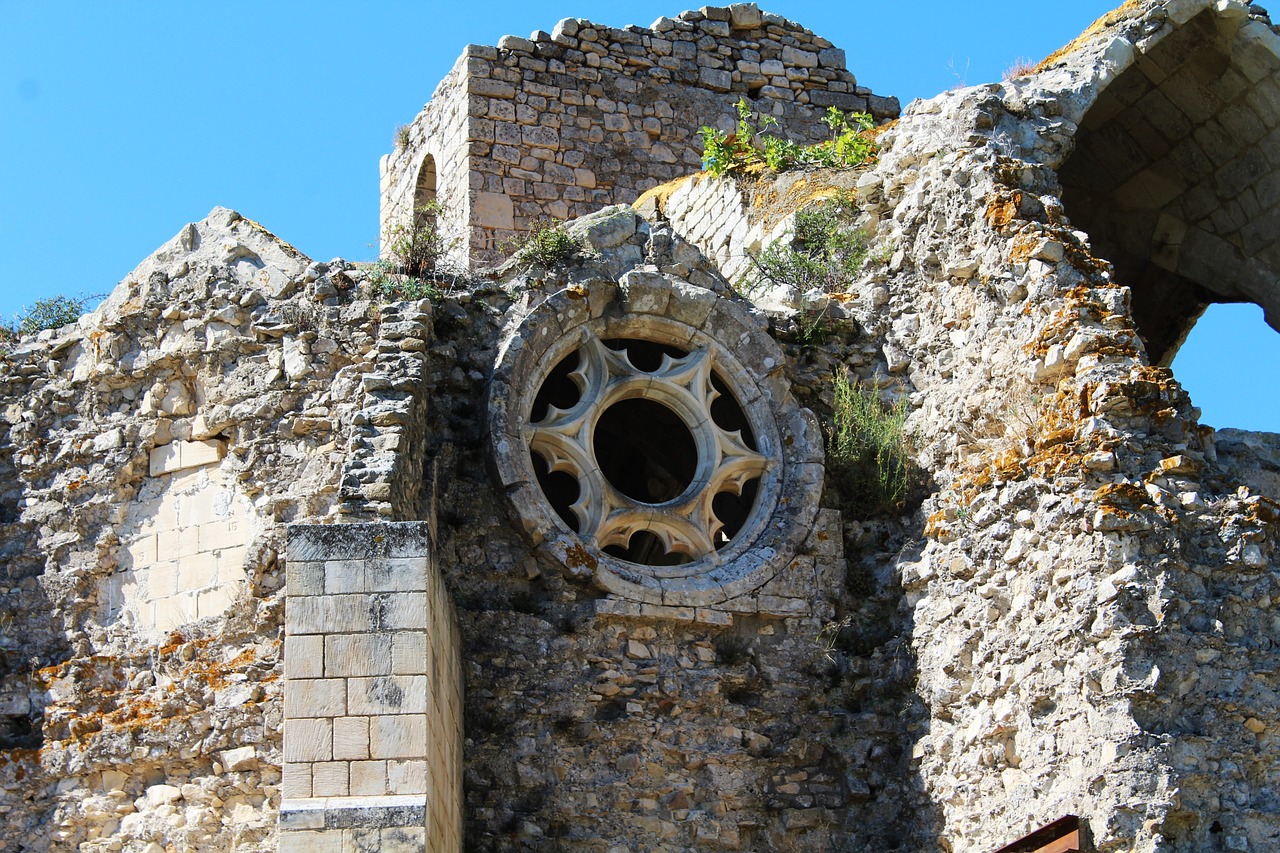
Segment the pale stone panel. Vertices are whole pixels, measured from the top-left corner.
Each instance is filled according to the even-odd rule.
[[[153,450],[151,456],[152,478],[144,482],[127,511],[120,533],[119,561],[124,571],[105,580],[104,598],[110,619],[129,618],[142,633],[154,638],[200,619],[222,616],[244,590],[246,547],[253,533],[252,508],[216,466],[226,449],[220,441],[176,442]]]

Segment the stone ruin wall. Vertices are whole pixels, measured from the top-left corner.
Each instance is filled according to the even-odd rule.
[[[392,153],[381,160],[383,243],[394,225],[407,223],[414,205],[424,199],[419,178],[427,159],[434,165],[442,214],[439,225],[475,263],[491,264],[506,257],[502,246],[540,221],[573,219],[612,204],[632,202],[645,189],[702,168],[698,129],[705,124],[732,131],[735,121],[734,104],[743,97],[759,112],[777,118],[783,133],[796,141],[813,142],[831,137],[821,118],[828,107],[869,112],[880,122],[898,116],[899,103],[860,86],[846,67],[845,52],[795,23],[744,3],[726,7],[707,7],[656,21],[651,27],[610,28],[582,19],[564,19],[550,32],[536,31],[527,39],[506,35],[496,47],[470,45]]]
[[[6,711],[34,720],[36,737],[4,754],[1,843],[8,849],[274,849],[281,776],[281,635],[284,522],[326,519],[338,501],[339,479],[360,397],[360,376],[378,333],[368,302],[337,305],[334,295],[352,288],[341,269],[313,263],[234,212],[217,209],[203,222],[191,224],[129,276],[98,311],[72,327],[25,342],[3,366],[5,455],[21,497],[6,504],[3,638],[6,667],[0,687]]]
[[[900,519],[841,517],[829,487],[807,550],[789,570],[808,612],[664,613],[609,598],[519,535],[487,471],[485,383],[508,323],[564,285],[604,289],[634,266],[735,299],[722,273],[725,250],[773,234],[796,199],[781,180],[765,216],[732,181],[691,180],[641,205],[646,220],[610,210],[577,226],[600,255],[585,267],[514,292],[497,285],[375,311],[361,295],[362,270],[311,263],[225,210],[184,232],[83,325],[28,344],[5,370],[4,465],[24,486],[2,505],[7,560],[4,707],[36,709],[44,747],[4,752],[8,844],[34,837],[84,849],[275,849],[280,794],[298,796],[281,732],[291,682],[308,674],[281,661],[285,570],[306,568],[286,551],[284,522],[430,520],[421,533],[456,602],[462,650],[466,837],[480,849],[629,848],[990,850],[1065,813],[1080,814],[1098,850],[1271,849],[1276,839],[1274,613],[1277,442],[1273,436],[1204,429],[1168,370],[1150,367],[1127,290],[1071,218],[1057,174],[1095,95],[1206,3],[1129,7],[1039,75],[919,102],[883,138],[880,164],[848,179],[869,217],[875,259],[846,300],[806,303],[834,321],[837,337],[821,350],[803,346],[787,313],[756,315],[787,353],[785,374],[798,400],[820,414],[830,408],[829,371],[837,365],[912,407],[908,425],[935,490],[918,513]],[[183,539],[184,477],[243,511],[243,544],[208,537],[216,572],[173,584],[173,596],[140,598],[159,566],[162,527],[182,561],[202,553],[203,525]],[[348,797],[380,770],[403,782],[421,756],[344,757]],[[158,641],[160,601],[192,598],[196,617]],[[227,602],[217,559],[245,548]],[[1256,22],[1229,2],[1209,13],[1243,28]],[[833,650],[823,626],[845,615],[853,628]],[[384,850],[418,841],[376,826]],[[775,293],[760,302],[799,307],[804,294]],[[315,842],[301,809],[296,842]],[[332,582],[348,583],[353,566],[338,565]],[[175,527],[158,521],[171,494]],[[381,674],[333,671],[345,681]]]

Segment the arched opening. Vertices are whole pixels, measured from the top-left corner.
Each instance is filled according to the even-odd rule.
[[[437,173],[435,160],[432,155],[426,154],[420,166],[415,186],[414,203],[414,226],[420,226],[425,224],[434,226],[439,209],[437,198]]]
[[[1274,374],[1280,365],[1280,337],[1264,324],[1261,310],[1252,304],[1214,304],[1198,320],[1172,364],[1175,374],[1202,414],[1202,422],[1212,426],[1280,433],[1280,394],[1274,393],[1280,384]]]
[[[1089,233],[1096,253],[1115,264],[1117,282],[1131,287],[1134,318],[1152,363],[1168,366],[1204,309],[1214,303],[1251,302],[1263,307],[1268,325],[1280,331],[1280,84],[1280,38],[1259,21],[1216,14],[1211,8],[1190,19],[1141,55],[1103,91],[1080,125],[1072,152],[1060,171],[1065,209],[1074,225]]]

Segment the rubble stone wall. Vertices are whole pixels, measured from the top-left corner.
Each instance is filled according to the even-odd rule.
[[[233,211],[215,209],[207,219],[188,226],[131,274],[96,312],[72,326],[30,338],[0,362],[5,477],[2,692],[12,733],[0,759],[1,842],[14,849],[275,849],[281,762],[281,619],[285,522],[328,518],[338,501],[341,461],[360,402],[360,374],[378,333],[367,303],[352,304],[355,270],[314,263]]]
[[[406,141],[383,161],[382,225],[384,238],[395,224],[408,222],[423,158],[433,156],[443,186],[468,188],[464,205],[453,190],[439,195],[446,208],[441,220],[450,236],[460,236],[473,261],[491,264],[505,256],[500,246],[540,221],[573,219],[614,203],[629,203],[648,188],[700,168],[702,149],[697,130],[704,124],[732,131],[736,118],[733,105],[743,97],[759,112],[776,118],[787,137],[805,143],[829,138],[831,132],[821,120],[827,107],[870,112],[878,121],[897,117],[898,100],[873,95],[846,68],[845,52],[799,25],[743,2],[729,7],[709,7],[656,21],[651,27],[609,28],[581,19],[564,19],[551,32],[535,31],[529,39],[505,36],[497,47],[469,46],[442,88],[409,128]]]
[[[1099,97],[1200,14],[1215,33],[1247,33],[1249,51],[1217,67],[1228,77],[1276,37],[1258,8],[1231,0],[1127,3],[1034,73],[917,102],[881,136],[879,161],[871,169],[830,177],[694,180],[661,189],[638,205],[645,219],[614,207],[572,225],[592,251],[556,271],[510,265],[429,303],[371,303],[364,270],[313,263],[230,210],[185,228],[78,325],[25,341],[0,363],[0,844],[90,851],[235,849],[255,852],[332,844],[457,850],[460,830],[475,849],[991,849],[1073,813],[1097,851],[1273,850],[1280,838],[1276,438],[1197,424],[1195,409],[1168,369],[1157,367],[1123,264],[1114,264],[1065,203],[1061,174]],[[587,547],[556,554],[523,522],[520,485],[495,477],[490,425],[511,325],[543,306],[561,307],[544,333],[562,331],[595,299],[603,319],[683,293],[691,304],[734,300],[743,336],[771,335],[781,353],[771,370],[824,428],[833,409],[832,372],[907,407],[919,499],[872,514],[826,475],[815,521],[767,606],[716,608],[627,599],[599,577]],[[490,213],[477,213],[478,193],[503,193],[512,222],[562,197],[506,185],[506,179],[584,190],[582,204],[613,200],[615,186],[547,137],[540,117],[584,108],[585,131],[620,113],[614,85],[657,40],[689,44],[729,73],[726,109],[769,39],[826,64],[816,42],[747,7],[685,15],[645,31],[608,31],[575,21],[548,35],[466,53],[443,99],[495,139],[465,142],[496,156],[498,123],[512,122],[538,181],[494,156],[498,185],[468,166],[465,222],[482,230]],[[839,186],[856,192],[870,249],[868,263],[843,294],[735,293],[740,255],[787,233],[787,216]],[[434,105],[387,164],[383,196],[415,192]],[[536,93],[554,61],[602,76],[565,81],[559,101]],[[689,165],[684,155],[631,170],[630,194]],[[288,550],[285,527],[359,547]],[[591,169],[600,187],[555,183],[551,166]],[[449,194],[448,152],[436,149],[436,194]],[[409,530],[417,550],[394,555],[379,544]],[[173,595],[147,598],[174,563]],[[814,96],[833,87],[779,75]]]

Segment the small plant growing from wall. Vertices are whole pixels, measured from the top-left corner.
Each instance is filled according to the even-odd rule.
[[[904,430],[907,403],[903,399],[893,406],[885,406],[875,393],[856,384],[841,371],[834,377],[834,397],[831,421],[827,428],[827,448],[829,476],[849,508],[859,515],[874,515],[898,511],[907,498],[910,487],[909,464],[911,446]]]
[[[440,296],[440,282],[456,280],[461,275],[448,264],[449,253],[455,248],[458,240],[446,238],[437,224],[443,208],[433,200],[416,206],[411,224],[394,226],[388,230],[384,259],[372,264],[369,279],[370,285],[376,295],[391,299],[431,299]]]
[[[7,323],[0,322],[0,355],[10,352],[21,337],[35,334],[48,329],[57,329],[77,321],[90,303],[96,302],[103,298],[101,294],[75,298],[59,295],[35,301],[30,309],[26,309]]]
[[[866,112],[844,113],[834,107],[829,108],[823,120],[832,129],[832,138],[816,145],[804,146],[777,134],[778,121],[772,116],[756,114],[743,98],[736,103],[737,123],[734,132],[724,133],[706,125],[700,131],[703,144],[703,169],[717,177],[740,167],[761,163],[776,172],[808,167],[851,168],[870,162],[877,154],[877,147],[869,132],[873,126],[873,118]]]
[[[504,249],[511,252],[517,263],[526,268],[553,269],[569,262],[584,251],[584,244],[566,229],[563,224],[552,222],[535,223],[528,232],[511,243],[505,245]]]
[[[853,225],[859,213],[852,192],[843,190],[828,198],[795,213],[793,238],[789,241],[775,241],[753,259],[756,269],[755,281],[749,283],[749,289],[758,289],[770,285],[786,285],[807,292],[817,289],[829,294],[844,293],[865,264],[868,254],[867,234]]]

